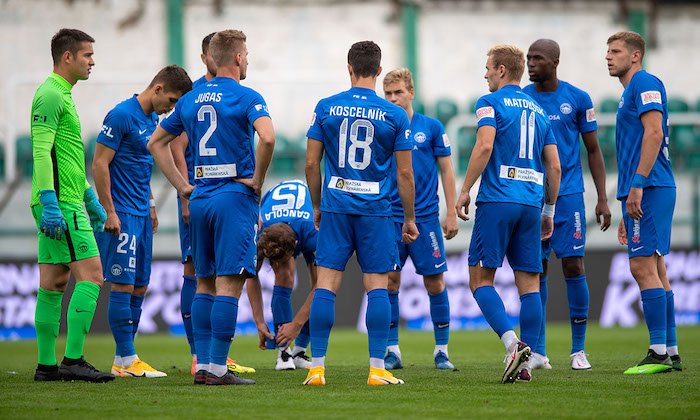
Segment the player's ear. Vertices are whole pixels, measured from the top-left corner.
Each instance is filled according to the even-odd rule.
[[[348,71],[350,76],[353,77],[354,72],[353,71],[352,65],[348,63],[347,65]]]
[[[154,87],[154,92],[157,96],[158,95],[163,91],[163,85],[160,83],[156,83]]]
[[[379,66],[377,73],[375,77],[377,77],[381,74],[382,70],[383,70],[381,66]]]

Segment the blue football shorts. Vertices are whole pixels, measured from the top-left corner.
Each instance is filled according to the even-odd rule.
[[[670,253],[670,244],[672,225],[672,221],[676,198],[676,188],[672,187],[644,187],[641,206],[643,213],[642,218],[638,220],[632,219],[626,212],[626,199],[622,199],[622,212],[628,240],[628,252],[629,258],[644,256],[650,256],[656,253],[662,256]]]
[[[206,197],[197,197],[190,201],[190,226],[193,260],[197,277],[209,277],[215,274],[219,276],[226,275],[255,275],[257,252],[256,246],[258,226],[258,201],[256,196],[230,191]]]
[[[575,193],[557,197],[556,210],[554,217],[554,229],[553,234],[549,240],[542,241],[542,258],[548,262],[552,249],[558,259],[573,257],[583,257],[585,248],[586,236],[586,230],[585,207],[583,193]]]
[[[177,201],[178,205],[178,216],[179,232],[181,255],[181,261],[184,265],[187,261],[187,260],[192,258],[192,251],[190,233],[190,224],[185,224],[182,218],[182,205],[180,199],[178,195]]]
[[[394,223],[390,216],[376,216],[350,215],[335,213],[323,212],[318,237],[318,243],[316,255],[316,265],[342,271],[343,271],[351,255],[356,252],[358,261],[363,273],[385,273],[394,270],[398,265],[398,251],[394,237]]]
[[[416,222],[419,233],[418,239],[410,244],[406,244],[402,242],[402,229],[403,223],[394,222],[396,243],[399,251],[400,266],[404,266],[409,255],[416,269],[416,273],[420,275],[427,276],[438,274],[447,271],[443,237],[438,214],[420,222]]]
[[[113,283],[133,285],[137,287],[149,285],[152,260],[152,250],[153,236],[150,216],[137,216],[117,211],[121,226],[119,235],[105,232],[94,233],[99,249],[105,280]]]
[[[497,268],[501,266],[505,255],[508,259],[509,263],[513,270],[534,273],[542,272],[541,247],[541,209],[537,207],[511,203],[478,203],[469,251],[468,262],[469,266],[479,265],[486,268]]]

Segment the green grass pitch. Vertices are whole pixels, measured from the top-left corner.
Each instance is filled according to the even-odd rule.
[[[270,418],[369,417],[374,418],[499,417],[654,418],[700,418],[700,380],[696,374],[700,365],[700,327],[678,327],[679,343],[685,371],[657,375],[625,376],[622,371],[642,359],[648,341],[646,328],[614,329],[589,328],[587,352],[594,369],[590,371],[572,371],[569,366],[569,325],[553,325],[547,330],[548,351],[554,370],[534,371],[532,383],[500,384],[504,351],[501,343],[491,331],[460,331],[451,333],[450,356],[457,369],[453,371],[437,371],[432,363],[433,333],[401,331],[401,346],[405,368],[394,373],[407,382],[403,386],[367,387],[368,360],[366,336],[351,330],[332,331],[326,371],[327,386],[320,388],[301,386],[306,371],[275,372],[275,352],[256,349],[254,337],[236,337],[231,354],[243,364],[255,367],[257,372],[248,376],[258,381],[254,386],[220,387],[193,386],[189,372],[190,360],[185,338],[159,335],[137,337],[137,348],[142,358],[170,376],[160,379],[120,378],[109,384],[65,383],[33,383],[36,352],[34,342],[0,342],[0,418],[104,418],[108,417],[203,418],[223,417]],[[88,336],[85,357],[100,369],[110,369],[113,347],[111,336]],[[61,354],[64,342],[60,341],[57,354]]]

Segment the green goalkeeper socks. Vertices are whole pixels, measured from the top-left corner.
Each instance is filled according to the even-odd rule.
[[[50,291],[39,287],[37,295],[37,299],[35,313],[35,327],[38,351],[38,363],[44,365],[53,366],[57,364],[55,353],[55,345],[59,330],[63,292],[57,291]]]
[[[85,338],[89,330],[95,311],[100,290],[100,286],[88,281],[78,281],[73,292],[68,308],[67,319],[67,324],[68,328],[65,355],[67,358],[78,359],[83,356],[83,349]]]

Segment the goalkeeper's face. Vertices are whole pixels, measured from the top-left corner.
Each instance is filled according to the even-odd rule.
[[[92,68],[95,64],[93,57],[94,52],[93,47],[91,42],[85,41],[81,43],[81,44],[79,49],[74,53],[70,53],[69,70],[72,76],[77,80],[86,80],[89,78]]]

